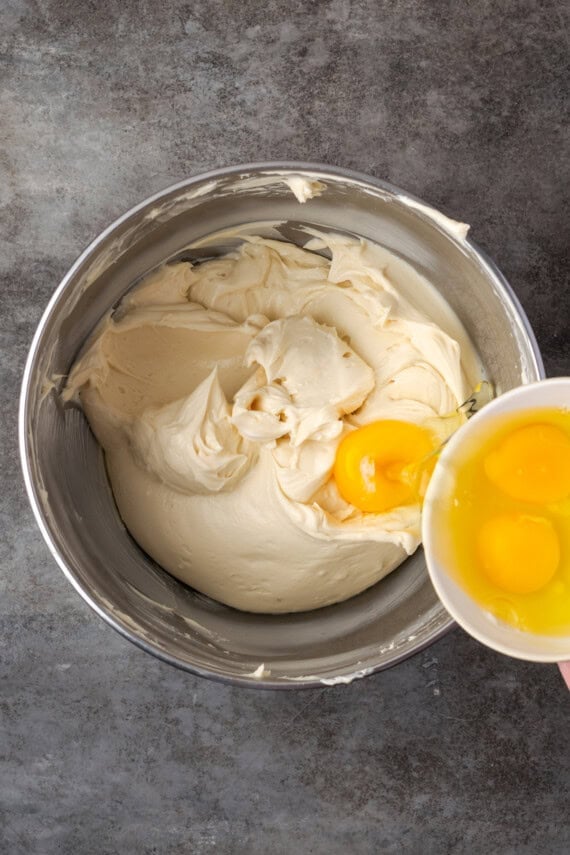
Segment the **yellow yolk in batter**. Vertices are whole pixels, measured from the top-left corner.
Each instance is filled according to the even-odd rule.
[[[363,512],[381,513],[403,505],[418,502],[422,486],[419,482],[418,465],[424,470],[423,461],[435,448],[434,438],[429,431],[415,424],[396,420],[384,420],[370,423],[347,434],[340,444],[337,453],[333,473],[340,495],[348,502]]]

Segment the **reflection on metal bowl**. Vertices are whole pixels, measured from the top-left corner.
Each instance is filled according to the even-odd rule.
[[[79,258],[57,289],[36,332],[25,372],[20,409],[20,442],[26,485],[40,528],[59,565],[85,600],[110,624],[143,649],[194,673],[254,687],[284,688],[344,683],[399,662],[438,639],[453,624],[430,584],[421,550],[380,583],[346,602],[315,611],[290,615],[262,615],[240,612],[213,601],[183,585],[155,564],[132,540],[118,516],[106,476],[103,455],[78,407],[62,405],[52,378],[67,374],[72,362],[99,320],[139,278],[164,261],[188,256],[187,246],[217,231],[249,223],[279,222],[282,237],[302,244],[307,239],[300,225],[345,232],[371,239],[402,257],[434,284],[463,323],[481,358],[487,374],[500,392],[543,377],[543,368],[534,337],[522,310],[503,277],[486,257],[436,212],[397,188],[369,177],[339,169],[307,164],[264,164],[229,168],[187,180],[141,203],[103,232]],[[319,194],[300,205],[284,179],[298,176],[320,183]],[[220,245],[204,251],[221,253],[229,247]]]

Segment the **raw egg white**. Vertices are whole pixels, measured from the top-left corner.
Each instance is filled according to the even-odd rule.
[[[558,635],[570,632],[570,411],[563,409],[535,409],[498,416],[491,424],[484,439],[466,450],[454,470],[454,487],[449,495],[446,513],[452,545],[451,565],[455,578],[475,601],[501,619],[526,631]]]

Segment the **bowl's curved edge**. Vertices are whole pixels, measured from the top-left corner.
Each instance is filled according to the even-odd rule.
[[[84,588],[60,553],[50,531],[49,524],[39,501],[38,490],[32,475],[28,432],[30,379],[45,327],[69,282],[80,268],[116,229],[145,209],[172,193],[184,190],[196,184],[245,172],[261,171],[291,173],[296,174],[306,172],[323,177],[327,175],[377,189],[396,196],[405,204],[407,199],[429,212],[429,206],[420,199],[390,183],[356,171],[319,163],[288,161],[245,163],[202,173],[171,185],[136,204],[106,227],[80,254],[64,276],[48,302],[32,338],[22,378],[18,417],[18,434],[20,458],[27,495],[40,531],[52,555],[66,577],[85,602],[113,629],[140,648],[167,663],[198,676],[241,687],[263,689],[306,689],[345,684],[399,664],[434,643],[457,625],[451,616],[439,627],[420,643],[412,645],[389,661],[376,663],[356,671],[336,674],[330,677],[317,677],[311,674],[305,677],[273,679],[246,675],[225,674],[193,665],[168,654],[157,645],[144,640],[95,598]],[[544,367],[537,341],[525,312],[512,288],[491,259],[470,239],[465,238],[463,242],[469,247],[504,292],[520,320],[533,357],[534,367],[540,380],[545,376]],[[418,217],[430,216],[415,209]],[[431,220],[435,227],[441,229],[440,225]],[[447,237],[453,240],[453,236],[446,231]]]

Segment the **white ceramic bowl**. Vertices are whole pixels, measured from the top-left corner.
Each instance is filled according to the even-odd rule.
[[[461,456],[466,443],[472,443],[485,435],[491,421],[501,414],[543,407],[562,407],[570,409],[570,377],[545,380],[516,388],[498,397],[477,414],[453,436],[442,452],[431,479],[425,498],[422,521],[422,535],[427,566],[437,594],[450,615],[471,635],[484,644],[502,653],[521,659],[540,662],[557,662],[570,659],[570,636],[551,636],[522,631],[498,620],[475,602],[453,579],[445,560],[447,537],[443,516],[445,505],[444,498],[452,485],[453,473],[456,462]]]

